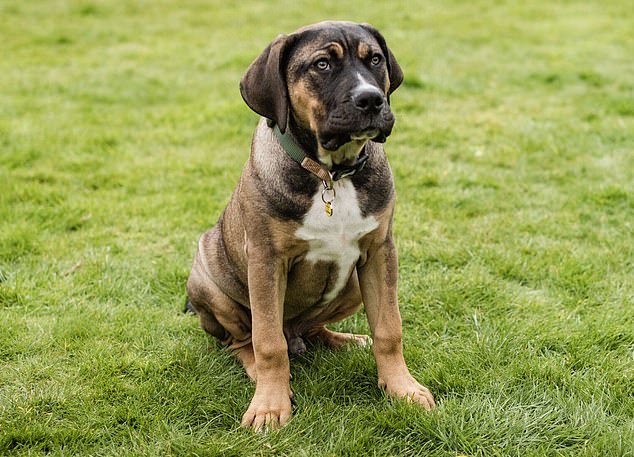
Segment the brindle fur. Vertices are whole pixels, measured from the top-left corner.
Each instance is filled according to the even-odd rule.
[[[189,299],[205,330],[218,338],[241,359],[249,376],[256,381],[256,392],[241,423],[257,428],[286,424],[291,415],[288,350],[299,351],[305,349],[304,340],[321,342],[336,348],[350,341],[360,343],[369,341],[363,336],[331,332],[324,326],[353,314],[364,302],[371,330],[380,385],[391,395],[408,398],[430,409],[435,404],[431,393],[411,377],[403,359],[400,315],[397,302],[397,256],[392,237],[392,217],[395,197],[392,176],[381,142],[390,134],[394,119],[389,107],[389,96],[402,82],[402,72],[380,33],[370,26],[341,22],[325,22],[306,27],[292,34],[276,38],[250,66],[241,83],[241,91],[246,102],[252,109],[292,136],[310,157],[325,164],[350,163],[365,146],[369,158],[363,171],[350,178],[355,189],[362,216],[375,218],[378,226],[359,240],[359,257],[351,271],[338,271],[335,263],[308,261],[309,243],[296,235],[322,183],[286,155],[266,121],[262,119],[255,130],[251,153],[238,184],[217,224],[201,236],[187,287]],[[372,116],[357,112],[351,97],[360,78],[379,89],[386,99],[381,111]],[[343,288],[330,302],[324,300],[341,274],[346,275]],[[330,59],[332,73],[324,74],[316,70],[315,62],[320,58]],[[351,140],[351,133],[370,131],[375,137]],[[380,66],[370,62],[374,55],[381,55]]]

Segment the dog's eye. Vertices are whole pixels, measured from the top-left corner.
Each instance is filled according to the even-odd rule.
[[[382,61],[382,56],[379,54],[374,54],[371,59],[371,63],[374,67],[375,66],[379,65]]]
[[[314,62],[314,67],[320,71],[326,71],[330,69],[330,63],[327,58],[322,58]]]

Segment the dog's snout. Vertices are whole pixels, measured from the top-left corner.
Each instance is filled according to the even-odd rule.
[[[372,114],[380,112],[383,108],[385,102],[383,94],[378,89],[370,88],[356,92],[353,96],[353,103],[356,108],[365,113]]]

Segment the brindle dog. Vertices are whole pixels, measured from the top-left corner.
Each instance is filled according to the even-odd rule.
[[[347,343],[370,344],[369,336],[333,332],[324,325],[341,320],[357,311],[363,302],[372,334],[379,383],[389,395],[406,398],[429,409],[435,405],[431,393],[411,376],[403,358],[401,321],[397,300],[397,254],[391,233],[395,196],[392,174],[381,143],[390,135],[394,122],[388,97],[402,83],[403,73],[381,34],[370,25],[345,22],[322,22],[276,38],[249,67],[239,86],[248,106],[263,117],[255,130],[250,156],[236,188],[217,225],[202,235],[187,286],[190,308],[199,316],[202,327],[234,351],[257,386],[241,425],[256,428],[286,424],[291,415],[291,394],[288,352],[303,352],[306,342],[319,342],[335,349]]]

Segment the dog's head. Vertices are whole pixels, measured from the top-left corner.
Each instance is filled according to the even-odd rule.
[[[370,25],[345,22],[323,22],[302,28],[292,34],[278,36],[250,66],[240,84],[241,93],[246,103],[257,113],[277,123],[281,131],[285,131],[290,121],[300,129],[311,134],[320,160],[326,164],[339,163],[356,156],[368,140],[383,142],[391,132],[395,120],[389,105],[389,96],[403,81],[402,71],[380,33]]]

